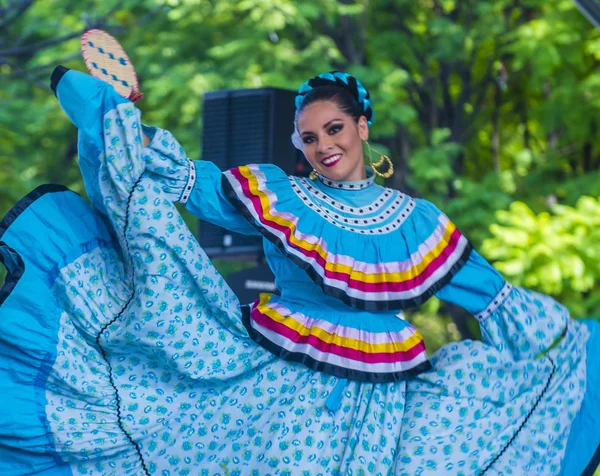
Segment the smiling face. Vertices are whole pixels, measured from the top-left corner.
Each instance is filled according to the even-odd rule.
[[[321,175],[336,181],[358,181],[366,178],[362,142],[368,139],[369,132],[366,118],[362,115],[356,123],[354,118],[340,109],[336,102],[328,100],[315,102],[305,107],[298,118],[297,125],[298,131],[302,141],[304,155],[313,168]]]

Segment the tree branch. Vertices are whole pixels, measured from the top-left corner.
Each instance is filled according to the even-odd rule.
[[[443,100],[445,115],[444,113],[445,121],[445,126],[452,127],[454,120],[454,107],[450,93],[450,69],[449,65],[445,62],[440,62],[440,79],[442,91],[442,100]]]
[[[471,68],[463,63],[460,69],[459,75],[462,81],[462,85],[461,92],[453,110],[453,115],[454,119],[451,125],[452,137],[454,141],[456,137],[460,137],[464,123],[463,119],[464,117],[464,109],[472,94],[472,77]],[[475,113],[479,111],[474,109]]]
[[[45,73],[49,70],[54,68],[58,64],[63,64],[78,58],[82,55],[78,52],[73,54],[54,61],[33,67],[25,69],[20,69],[17,67],[18,71],[12,72],[8,74],[8,78],[17,78],[22,77],[26,75],[33,75]],[[8,66],[14,67],[13,63]]]
[[[108,19],[118,10],[123,6],[123,1],[120,1],[108,12],[99,19],[93,22],[87,23],[84,29],[79,31],[70,33],[57,38],[49,39],[36,43],[24,46],[14,47],[0,51],[0,65],[4,61],[6,57],[17,57],[31,54],[41,50],[64,42],[74,38],[79,37],[88,30],[92,28],[98,28],[102,27],[108,23]]]
[[[426,127],[428,131],[436,125],[435,109],[432,106],[432,95],[424,88],[417,83],[414,78],[408,65],[397,58],[395,58],[395,62],[409,74],[409,85],[406,89],[409,94],[409,98],[413,106],[417,111],[420,120]],[[414,95],[414,93],[418,94],[421,106],[419,106]]]
[[[420,51],[416,48],[415,41],[416,40],[414,34],[404,23],[401,18],[397,18],[395,23],[395,27],[406,35],[408,39],[407,43],[413,53],[413,55],[423,69],[423,74],[424,76],[428,75],[429,71],[429,67],[426,59]]]
[[[21,0],[23,1],[12,3],[8,7],[0,9],[0,29],[5,29],[7,26],[15,21],[25,12],[32,6],[34,0]]]
[[[36,78],[26,70],[15,64],[11,62],[5,61],[5,62],[11,69],[16,70],[16,74],[22,77],[29,82],[40,88],[45,90],[49,90],[49,85]],[[1,60],[0,64],[2,64]]]
[[[13,48],[0,51],[0,58],[4,57],[28,55],[28,54],[36,52],[43,49],[69,40],[81,36],[87,29],[76,32],[61,36],[57,38],[45,40],[37,43],[21,47]]]
[[[474,102],[473,110],[475,113],[467,123],[460,134],[456,138],[457,141],[465,141],[471,134],[477,116],[476,112],[480,110],[488,90],[488,86],[493,82],[493,65],[495,61],[495,56],[488,63],[485,74],[482,79],[475,88],[476,98]]]

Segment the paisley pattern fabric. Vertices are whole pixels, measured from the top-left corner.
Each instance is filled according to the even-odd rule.
[[[410,379],[386,383],[346,380],[277,357],[256,343],[248,334],[238,300],[188,230],[173,203],[188,182],[191,164],[167,157],[165,150],[177,154],[179,144],[168,134],[157,130],[149,149],[141,147],[139,112],[102,82],[70,70],[58,85],[58,98],[80,132],[80,164],[94,209],[73,193],[58,186],[36,190],[14,208],[0,224],[0,256],[11,272],[0,294],[0,474],[12,476],[31,474],[66,475],[335,475],[348,474],[401,475],[560,474],[572,423],[587,397],[586,376],[590,361],[598,361],[598,351],[586,346],[591,324],[571,321],[565,309],[547,296],[511,287],[493,311],[480,317],[484,342],[463,341],[447,345],[431,357],[432,369]],[[563,338],[549,351],[547,342],[562,334]],[[328,409],[326,401],[336,399],[336,411]],[[171,160],[168,176],[162,175],[163,165]]]

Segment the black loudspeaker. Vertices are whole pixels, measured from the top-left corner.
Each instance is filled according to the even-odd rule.
[[[275,278],[272,271],[266,263],[258,263],[255,267],[250,268],[229,274],[227,278],[227,282],[238,298],[241,304],[249,304],[258,299],[261,293],[267,293],[280,294],[275,284]]]
[[[575,0],[575,4],[579,9],[596,27],[596,28],[600,28],[600,3],[595,0]]]
[[[293,146],[291,139],[294,127],[295,99],[296,92],[277,88],[226,90],[210,92],[204,95],[203,110],[202,159],[212,161],[223,171],[240,165],[268,163],[275,164],[288,174],[308,176],[310,168],[302,153]],[[199,224],[198,240],[209,257],[231,257],[244,254],[257,255],[262,253],[261,237],[240,235],[201,220]]]

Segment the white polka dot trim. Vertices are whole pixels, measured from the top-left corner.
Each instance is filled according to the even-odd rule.
[[[339,228],[355,233],[366,235],[380,235],[390,233],[399,228],[412,212],[416,204],[413,199],[395,190],[387,189],[371,204],[363,207],[353,207],[336,200],[313,187],[304,179],[290,177],[292,189],[304,204],[316,212],[327,221]],[[300,185],[306,187],[306,191]],[[331,207],[329,210],[325,205]]]
[[[480,321],[486,319],[492,315],[503,303],[506,299],[510,293],[513,287],[509,282],[505,282],[504,286],[498,294],[494,298],[487,307],[487,308],[474,316]]]
[[[196,167],[193,161],[189,159],[188,171],[189,171],[188,175],[188,179],[185,186],[180,199],[179,198],[178,203],[185,205],[187,202],[190,196],[196,181]]]
[[[337,189],[349,190],[353,191],[360,190],[367,188],[375,183],[375,174],[371,173],[366,179],[358,181],[336,181],[319,175],[318,178],[323,184],[329,187]]]

